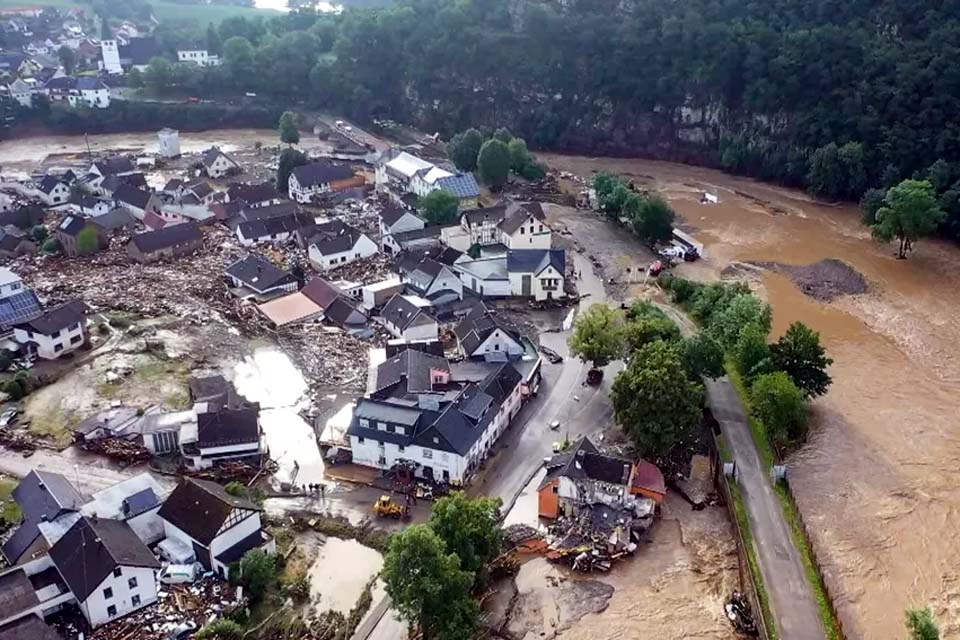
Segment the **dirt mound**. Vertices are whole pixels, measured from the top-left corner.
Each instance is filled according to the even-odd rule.
[[[790,277],[805,294],[819,301],[829,302],[841,296],[861,294],[868,292],[868,285],[864,277],[851,266],[840,260],[829,258],[807,265],[801,266],[770,262],[754,262],[750,264],[780,272]]]

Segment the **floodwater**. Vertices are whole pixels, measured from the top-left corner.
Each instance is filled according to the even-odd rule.
[[[319,552],[308,572],[311,601],[317,614],[331,609],[347,615],[354,606],[367,584],[383,568],[383,557],[379,552],[352,540],[328,537],[325,543],[319,548]]]
[[[306,397],[307,385],[301,373],[286,354],[278,348],[270,346],[257,348],[234,367],[234,381],[238,392],[250,400],[261,404],[260,420],[271,456],[280,466],[274,477],[281,482],[302,484],[322,482],[324,477],[324,464],[313,429],[299,413],[308,405]]]
[[[519,524],[527,525],[535,528],[539,528],[539,506],[538,501],[539,495],[537,491],[546,474],[546,468],[541,468],[533,477],[517,497],[514,503],[507,513],[504,519],[504,526],[509,526]]]
[[[786,276],[763,272],[755,283],[774,308],[774,334],[782,333],[792,321],[801,320],[818,331],[835,362],[830,371],[835,381],[828,395],[814,403],[811,439],[788,460],[791,483],[848,638],[885,639],[901,634],[904,607],[930,604],[940,621],[944,638],[960,638],[960,550],[955,533],[960,527],[960,430],[956,418],[960,384],[960,293],[955,285],[960,277],[960,250],[946,242],[923,240],[906,262],[895,259],[893,247],[873,243],[854,206],[832,206],[814,201],[802,193],[725,175],[717,171],[659,162],[549,156],[549,164],[585,177],[600,169],[613,170],[658,188],[706,247],[710,259],[679,268],[692,277],[716,280],[724,268],[742,261],[776,261],[803,266],[828,257],[844,260],[866,277],[870,292],[824,304],[806,297]],[[703,191],[719,195],[718,205],[699,204]]]

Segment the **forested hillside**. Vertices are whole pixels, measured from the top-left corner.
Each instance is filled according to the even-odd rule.
[[[826,197],[858,198],[868,186],[889,186],[943,159],[936,178],[941,194],[954,185],[960,150],[960,1],[838,0],[399,0],[392,8],[347,11],[341,16],[292,15],[260,24],[228,19],[213,36],[222,44],[226,65],[204,81],[207,88],[224,82],[234,88],[299,98],[314,104],[339,109],[359,119],[392,118],[448,134],[474,124],[506,126],[536,148],[661,157],[723,166],[730,170],[809,188]]]

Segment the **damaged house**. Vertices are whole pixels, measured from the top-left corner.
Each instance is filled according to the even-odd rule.
[[[364,233],[338,220],[334,220],[327,223],[302,230],[308,249],[308,257],[312,266],[319,271],[324,271],[375,255],[378,251],[377,245]]]
[[[225,271],[225,275],[232,285],[232,294],[244,299],[252,297],[259,301],[264,301],[278,297],[287,293],[297,292],[298,286],[298,281],[292,273],[282,270],[264,257],[254,254],[248,255],[228,266]]]

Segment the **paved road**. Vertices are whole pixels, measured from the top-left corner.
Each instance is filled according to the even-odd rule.
[[[811,585],[807,578],[800,552],[795,545],[779,501],[774,491],[768,472],[760,460],[748,423],[746,413],[734,386],[726,377],[715,381],[707,381],[706,387],[710,405],[724,433],[732,451],[738,471],[738,483],[743,494],[757,548],[761,571],[778,629],[783,640],[824,640],[825,634]]]

